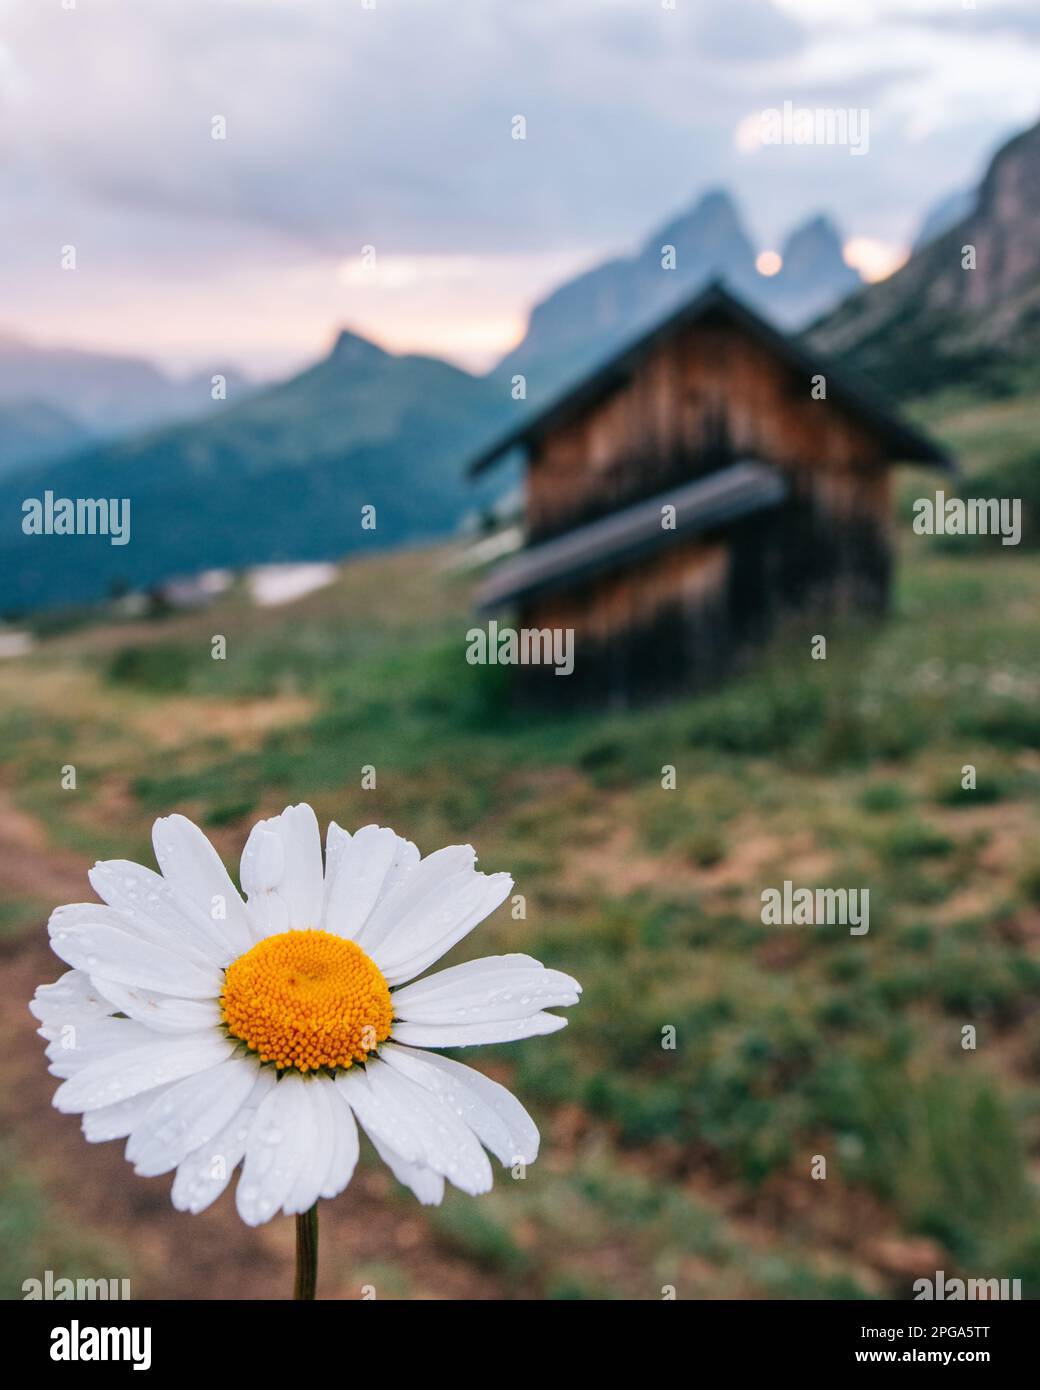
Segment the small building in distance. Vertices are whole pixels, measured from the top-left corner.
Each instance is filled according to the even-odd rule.
[[[487,576],[477,599],[484,613],[507,609],[516,628],[573,629],[575,667],[569,676],[556,676],[551,666],[528,666],[517,672],[522,696],[559,703],[624,704],[714,682],[787,614],[826,615],[859,610],[879,615],[886,607],[892,569],[890,525],[892,466],[900,461],[950,467],[946,452],[870,393],[787,338],[715,283],[480,455],[469,467],[476,476],[520,447],[526,452],[525,547]]]

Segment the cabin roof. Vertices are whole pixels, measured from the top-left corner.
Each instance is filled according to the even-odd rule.
[[[629,380],[652,349],[686,327],[713,316],[725,318],[742,328],[795,370],[806,375],[825,374],[829,397],[861,420],[883,440],[892,459],[952,467],[951,457],[941,446],[904,419],[865,382],[826,362],[768,323],[717,282],[712,282],[692,299],[620,351],[482,452],[467,466],[470,476],[478,475],[517,446],[532,447],[551,432],[586,413]]]
[[[524,551],[502,565],[483,583],[476,600],[483,611],[517,599],[543,594],[618,567],[675,541],[699,534],[777,504],[786,494],[787,484],[780,470],[753,460],[745,460],[635,504]],[[675,506],[675,529],[662,528],[662,507]]]

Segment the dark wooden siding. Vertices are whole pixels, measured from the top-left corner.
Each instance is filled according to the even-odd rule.
[[[779,467],[789,481],[789,497],[777,507],[556,594],[524,603],[518,616],[522,627],[574,629],[576,670],[566,678],[532,666],[517,674],[523,696],[555,703],[624,703],[714,683],[788,614],[885,609],[890,569],[890,467],[876,438],[864,424],[831,402],[811,399],[811,379],[801,379],[761,343],[726,320],[701,321],[654,348],[629,379],[582,417],[560,426],[544,439],[531,458],[527,481],[528,536],[532,545],[749,456]]]
[[[730,323],[710,321],[696,325],[655,348],[631,379],[587,415],[556,430],[531,457],[527,480],[527,525],[531,545],[638,500],[746,457],[762,458],[787,470],[803,492],[819,489],[821,506],[858,514],[877,501],[872,487],[882,467],[877,440],[866,427],[829,402],[810,399],[811,380],[795,378],[790,367]]]
[[[609,704],[617,707],[663,697],[676,691],[708,688],[725,677],[782,622],[797,614],[812,614],[814,625],[837,613],[855,610],[880,613],[887,596],[889,553],[869,523],[854,523],[839,530],[795,498],[775,510],[741,520],[719,534],[679,544],[619,571],[522,604],[516,619],[523,628],[573,630],[575,665],[571,675],[557,677],[552,668],[535,666],[517,669],[518,692],[521,700],[556,705]]]
[[[574,589],[523,605],[519,620],[522,627],[574,629],[575,636],[575,669],[569,676],[557,676],[549,668],[529,667],[518,670],[522,697],[559,704],[595,702],[621,705],[695,681],[699,676],[708,682],[727,660],[731,637],[726,598],[730,580],[730,547],[724,540],[696,541],[678,545],[620,573],[601,577]]]

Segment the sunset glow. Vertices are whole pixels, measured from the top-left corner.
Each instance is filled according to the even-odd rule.
[[[843,257],[846,263],[859,271],[865,280],[872,283],[886,279],[902,266],[909,259],[909,251],[904,247],[887,243],[868,237],[852,237],[843,246]]]

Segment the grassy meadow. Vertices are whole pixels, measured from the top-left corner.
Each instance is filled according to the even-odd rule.
[[[0,1293],[19,1298],[21,1280],[48,1267],[63,1274],[132,1274],[135,1296],[283,1296],[290,1280],[291,1221],[251,1231],[238,1224],[230,1192],[203,1217],[173,1213],[166,1179],[135,1178],[116,1145],[86,1146],[75,1118],[52,1113],[42,1044],[24,1007],[35,985],[65,968],[46,950],[44,921],[56,903],[91,898],[84,871],[98,857],[151,860],[152,818],[178,809],[204,825],[234,873],[252,820],[306,798],[324,822],[389,824],[427,851],[468,839],[486,870],[510,869],[527,906],[523,921],[504,907],[451,957],[524,950],[580,978],[586,994],[558,1036],[454,1054],[512,1084],[543,1129],[543,1155],[521,1182],[499,1172],[494,1193],[477,1201],[452,1191],[442,1208],[425,1211],[373,1161],[323,1216],[322,1296],[358,1297],[368,1283],[383,1297],[651,1298],[808,1297],[908,1297],[917,1276],[1020,1277],[1024,1297],[1040,1295],[1040,583],[1040,550],[941,545],[910,534],[907,499],[945,485],[933,474],[902,479],[899,574],[891,618],[881,626],[804,624],[784,632],[744,674],[713,694],[636,712],[551,718],[512,707],[507,671],[465,665],[471,582],[453,546],[356,559],[333,586],[285,608],[259,610],[237,590],[206,611],[151,620],[52,623],[30,655],[0,664],[0,928],[5,1156],[0,1195]],[[1022,467],[1040,423],[1038,402],[949,400],[934,403],[923,418],[958,451],[968,475]],[[760,893],[784,883],[870,887],[870,930],[761,925]],[[827,661],[810,660],[810,636],[827,633]],[[963,765],[977,767],[977,789],[961,789]],[[810,1177],[815,1154],[827,1157],[826,1181]],[[227,660],[212,660],[211,639],[226,636]],[[60,786],[65,766],[76,767],[75,791]],[[964,1026],[976,1029],[976,1050],[961,1047]],[[662,788],[663,767],[676,768],[675,790]],[[376,788],[362,790],[363,768],[375,768]]]

